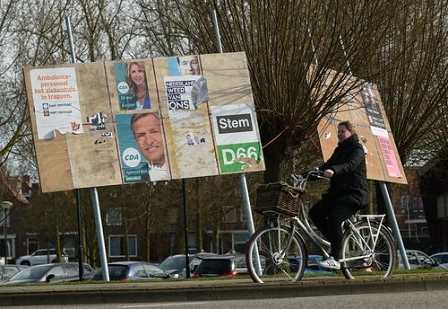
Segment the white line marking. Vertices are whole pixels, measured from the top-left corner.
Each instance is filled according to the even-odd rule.
[[[182,303],[161,303],[151,304],[133,305],[129,305],[119,307],[121,308],[147,308],[158,307],[158,308],[162,307],[166,307],[171,306],[169,307],[176,306],[195,306],[200,305],[207,304],[207,302],[184,302]]]

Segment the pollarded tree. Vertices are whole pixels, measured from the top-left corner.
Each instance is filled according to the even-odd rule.
[[[20,64],[18,55],[14,53],[14,48],[19,48],[10,43],[15,39],[15,34],[11,31],[15,26],[15,19],[19,8],[16,1],[2,1],[0,8],[0,81],[2,86],[0,92],[0,167],[5,168],[4,165],[9,158],[13,157],[15,152],[19,150],[18,145],[25,141],[29,142],[28,114],[22,99],[24,94],[23,87],[17,87],[21,82],[21,75],[14,69]]]
[[[448,86],[448,10],[447,0],[436,0],[434,1],[406,1],[400,5],[399,14],[392,16],[390,29],[385,37],[381,39],[381,49],[370,58],[373,67],[380,68],[375,75],[372,71],[374,81],[378,84],[396,143],[402,162],[420,166],[446,145],[446,125]],[[368,67],[369,71],[376,69]]]
[[[416,158],[418,162],[422,160],[421,154],[432,154],[446,145],[447,73],[447,34],[448,8],[446,0],[422,1],[351,0],[318,1],[246,0],[185,1],[157,0],[137,0],[145,16],[151,16],[152,20],[142,20],[142,30],[147,33],[147,46],[159,46],[165,57],[177,54],[218,53],[215,31],[210,13],[215,11],[220,32],[223,52],[246,51],[262,140],[265,145],[270,144],[264,150],[266,165],[265,181],[270,182],[285,178],[281,171],[300,170],[298,160],[319,152],[304,149],[304,141],[315,133],[318,121],[339,107],[343,94],[335,95],[347,76],[353,75],[378,85],[402,163],[407,163]],[[319,87],[327,69],[334,69],[340,76],[317,103],[313,99],[311,86]],[[308,69],[314,65],[318,68],[311,80],[307,79]]]
[[[372,80],[384,71],[392,70],[387,66],[374,66],[370,60],[384,49],[383,43],[389,35],[392,26],[406,5],[384,0],[354,2],[345,0],[325,1],[305,1],[258,0],[236,1],[232,0],[204,1],[138,0],[145,17],[152,16],[158,23],[151,23],[147,20],[142,20],[142,31],[147,31],[147,45],[165,46],[163,56],[170,56],[174,53],[217,53],[220,45],[223,52],[246,51],[262,140],[265,145],[274,140],[264,151],[267,169],[265,174],[266,182],[279,179],[282,165],[295,160],[288,160],[297,155],[304,141],[316,132],[318,122],[342,105],[344,95],[357,88],[357,84],[347,84],[348,78],[352,74],[366,80]],[[336,71],[337,76],[322,96],[316,97],[313,90],[322,86],[327,74],[327,68]],[[216,15],[222,44],[217,46],[214,25],[210,15],[213,11]],[[310,69],[314,69],[314,74],[309,74]]]

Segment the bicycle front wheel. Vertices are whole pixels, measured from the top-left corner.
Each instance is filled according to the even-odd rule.
[[[353,279],[357,276],[368,275],[376,275],[385,278],[390,277],[396,267],[397,261],[397,255],[396,246],[391,234],[386,231],[384,226],[380,228],[378,224],[371,222],[359,221],[355,225],[357,232],[351,229],[344,234],[342,249],[342,259],[346,261],[341,264],[341,270],[347,279]]]
[[[265,227],[253,234],[248,243],[246,255],[246,266],[251,277],[254,282],[263,283],[267,281],[277,281],[294,282],[298,281],[302,278],[307,262],[307,252],[305,244],[302,238],[287,227]]]

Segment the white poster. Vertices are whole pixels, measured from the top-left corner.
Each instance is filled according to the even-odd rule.
[[[78,89],[75,68],[49,68],[47,69],[35,69],[30,71],[30,75],[34,108],[36,116],[38,139],[48,139],[55,138],[55,130],[58,130],[61,134],[70,133],[78,134],[83,133],[82,118],[78,95]]]

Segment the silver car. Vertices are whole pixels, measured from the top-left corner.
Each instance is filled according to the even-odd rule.
[[[3,284],[14,284],[37,283],[51,283],[75,281],[79,281],[79,263],[75,262],[70,262],[68,263],[58,263],[38,265],[32,266],[22,270],[13,276],[6,282]],[[89,280],[93,278],[95,271],[89,264],[84,263],[82,280]]]
[[[441,252],[431,255],[430,258],[431,258],[438,263],[440,267],[444,268],[448,268],[448,252]]]
[[[26,268],[27,268],[27,266],[21,265],[14,265],[8,264],[6,265],[0,265],[0,283],[8,281],[11,277],[20,271]]]
[[[30,255],[22,256],[16,259],[16,265],[24,265],[31,266],[49,263],[62,262],[68,262],[69,258],[65,251],[62,252],[61,259],[62,260],[58,261],[56,249],[39,249],[34,252]]]
[[[419,250],[405,250],[406,252],[407,258],[409,263],[410,269],[430,269],[435,267],[439,267],[437,262],[430,257],[425,253]],[[402,261],[400,252],[398,250],[397,255],[398,253],[399,267],[404,269],[404,265]]]

